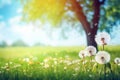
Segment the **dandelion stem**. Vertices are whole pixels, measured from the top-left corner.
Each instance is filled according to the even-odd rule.
[[[90,58],[90,67],[91,69],[89,70],[92,70],[92,55]]]
[[[106,64],[104,64],[104,79],[106,80]]]
[[[86,72],[85,63],[85,57],[83,57],[83,67]]]
[[[104,45],[103,43],[102,48],[104,51]]]

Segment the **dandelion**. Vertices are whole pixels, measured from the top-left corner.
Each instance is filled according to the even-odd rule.
[[[104,45],[107,45],[109,43],[110,39],[110,35],[108,33],[104,32],[101,32],[103,33],[98,33],[100,34],[96,35],[95,40],[97,43],[97,44],[102,45],[103,51],[104,49]]]
[[[106,80],[106,67],[107,65],[105,64],[109,63],[110,59],[110,54],[108,52],[104,51],[100,51],[96,54],[95,58],[96,62],[100,64],[104,64],[104,77]]]
[[[79,53],[79,57],[82,58],[86,57],[87,53],[85,50],[81,50]]]
[[[87,55],[90,56],[91,56],[95,55],[97,51],[95,47],[93,46],[88,46],[85,50],[87,51]]]
[[[95,41],[98,43],[96,44],[103,45],[107,45],[109,43],[110,39],[110,35],[108,33],[104,32],[101,33],[100,32],[97,36],[96,34]]]
[[[114,59],[114,61],[116,64],[120,64],[120,57],[119,59],[118,57]]]
[[[100,64],[105,64],[109,62],[110,60],[110,54],[108,52],[104,51],[100,51],[96,54],[95,58],[96,62]]]

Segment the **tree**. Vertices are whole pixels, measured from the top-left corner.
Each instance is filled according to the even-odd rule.
[[[109,30],[111,29],[107,27],[112,27],[112,25],[117,23],[118,21],[119,23],[120,15],[120,9],[119,0],[32,0],[28,2],[21,2],[24,3],[24,9],[23,14],[24,20],[30,22],[28,21],[33,21],[40,20],[44,22],[46,20],[50,21],[51,22],[56,24],[57,23],[64,19],[68,19],[69,21],[70,17],[74,23],[74,21],[79,21],[81,24],[86,34],[87,40],[87,46],[92,45],[96,47],[97,47],[97,45],[94,39],[96,34],[97,34],[98,29],[103,30],[111,31]],[[67,15],[65,14],[69,11],[70,11],[74,13],[74,16]]]
[[[23,47],[28,46],[26,43],[21,40],[18,40],[14,42],[11,46],[15,47],[18,46],[22,46]]]
[[[45,46],[45,44],[38,42],[33,45],[34,46]]]
[[[5,41],[1,41],[3,42],[0,42],[0,47],[7,47],[8,46],[6,42]]]

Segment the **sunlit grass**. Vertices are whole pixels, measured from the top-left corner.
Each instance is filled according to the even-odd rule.
[[[92,62],[89,61],[89,56],[86,60],[86,62],[83,62],[83,60],[79,58],[78,54],[80,50],[84,49],[86,47],[9,47],[7,48],[0,48],[0,80],[104,80],[103,67],[102,65],[98,64],[95,62],[94,61]],[[110,60],[111,65],[112,73],[110,71],[108,67],[107,70],[107,75],[106,80],[118,80],[120,79],[119,74],[120,76],[120,66],[119,66],[116,64],[114,64],[114,58],[116,57],[120,57],[119,52],[120,54],[120,46],[106,46],[105,50],[107,50],[111,55],[111,62]],[[98,48],[101,49],[101,47]]]

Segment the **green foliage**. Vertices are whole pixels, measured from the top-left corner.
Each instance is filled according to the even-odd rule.
[[[3,41],[1,42],[0,43],[0,47],[6,47],[7,45],[8,44],[4,41]]]
[[[64,10],[65,12],[64,8],[66,0],[63,0],[61,3],[61,0],[30,0],[32,1],[27,2],[29,1],[25,2],[23,14],[23,20],[28,21],[28,22],[31,21],[42,20],[40,21],[45,22],[47,20],[52,23],[54,24],[59,22],[64,14]]]
[[[0,65],[0,79],[3,80],[119,80],[120,78],[119,73],[120,75],[120,67],[116,64],[113,63],[115,57],[120,57],[119,53],[120,51],[120,46],[107,46],[106,49],[111,55],[111,59],[110,64],[107,64],[107,69],[106,67],[107,73],[106,79],[104,78],[103,67],[104,69],[103,65],[100,65],[95,62],[90,62],[89,59],[90,61],[89,56],[86,60],[88,61],[84,63],[83,60],[78,57],[78,54],[80,50],[84,49],[84,47],[28,47],[30,48],[24,47],[18,47],[0,48],[1,57],[0,60],[1,60]],[[111,68],[112,72],[111,73],[109,68]],[[101,47],[100,48],[101,50]]]
[[[106,0],[105,4],[102,6],[101,7],[101,16],[100,23],[99,27],[100,25],[100,30],[104,30],[104,28],[107,32],[111,32],[111,30],[113,27],[113,26],[117,25],[120,20],[120,9],[119,0]]]
[[[23,6],[23,20],[25,20],[27,22],[39,20],[43,22],[49,21],[50,22],[53,24],[57,24],[61,22],[61,20],[65,19],[68,20],[68,23],[71,19],[71,22],[77,21],[77,20],[73,14],[72,16],[68,14],[65,14],[70,11],[74,12],[72,8],[71,7],[71,2],[70,4],[69,0],[31,0],[28,2],[29,1],[24,1],[22,2]],[[99,28],[100,30],[104,30],[104,29],[109,32],[110,32],[113,27],[113,25],[114,25],[119,21],[120,17],[120,9],[119,0],[105,0],[105,2],[101,7],[101,11],[100,9],[101,15],[100,19],[99,23],[100,21]],[[94,14],[93,1],[94,0],[79,0],[79,2],[83,9],[83,11],[85,14],[87,18],[88,22],[90,22],[92,25],[92,19]]]
[[[21,40],[18,40],[14,42],[11,46],[15,46],[13,47],[18,46],[27,46],[27,44]]]

